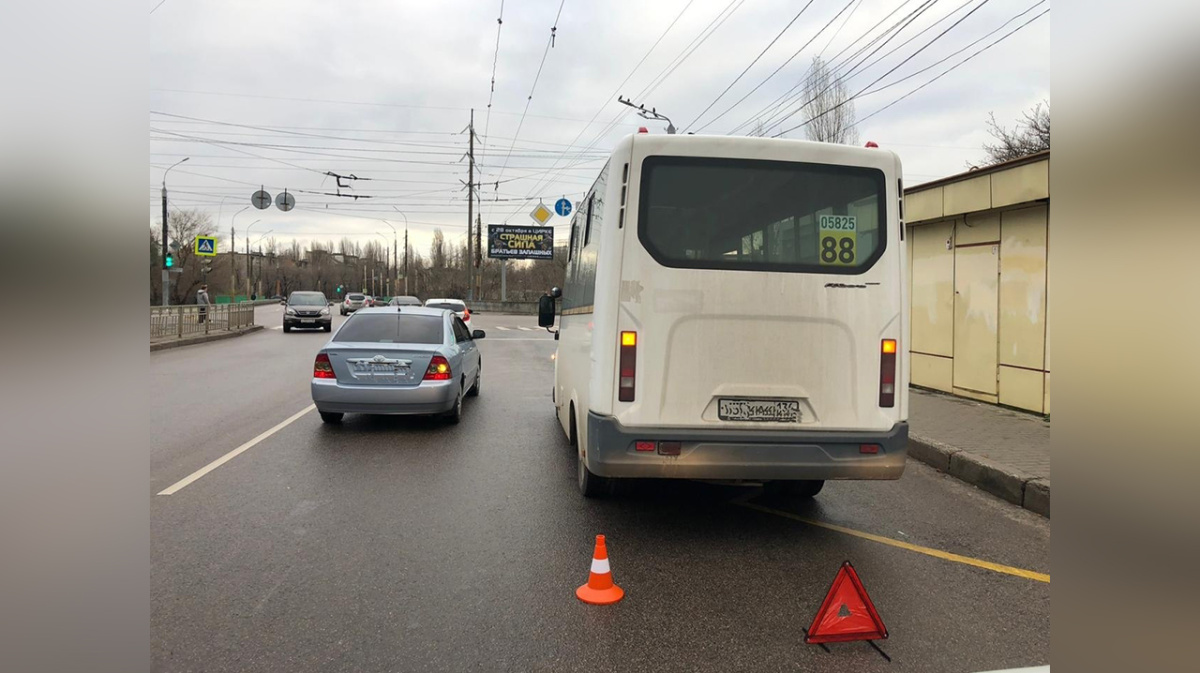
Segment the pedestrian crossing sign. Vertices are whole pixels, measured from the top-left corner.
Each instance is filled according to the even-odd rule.
[[[197,236],[195,240],[195,254],[199,256],[208,256],[213,257],[217,256],[217,238],[210,236]]]

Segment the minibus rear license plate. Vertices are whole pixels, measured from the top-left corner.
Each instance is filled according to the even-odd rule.
[[[718,398],[718,416],[720,420],[729,421],[746,421],[795,423],[800,421],[800,406],[798,400],[778,399]]]

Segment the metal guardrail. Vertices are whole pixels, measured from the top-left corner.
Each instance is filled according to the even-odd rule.
[[[156,340],[194,336],[223,331],[233,331],[254,325],[254,303],[247,302],[235,304],[222,304],[205,307],[198,305],[185,305],[162,307],[150,307],[150,339]]]

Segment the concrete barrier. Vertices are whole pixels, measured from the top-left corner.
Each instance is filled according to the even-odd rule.
[[[538,311],[538,306],[537,302],[511,302],[489,301],[474,301],[467,304],[472,311],[478,311],[482,313],[498,313],[532,315],[536,315]]]

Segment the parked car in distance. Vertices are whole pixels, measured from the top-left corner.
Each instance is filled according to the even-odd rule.
[[[483,331],[470,332],[455,314],[446,310],[421,307],[399,310],[388,307],[364,308],[347,319],[316,356],[311,385],[312,398],[324,423],[337,423],[348,413],[394,415],[441,414],[454,424],[461,420],[463,397],[479,395],[481,380],[481,356],[474,341],[486,337]]]
[[[332,326],[331,304],[322,292],[310,291],[296,291],[291,293],[285,303],[283,322],[283,332],[289,332],[294,328],[320,328],[331,332]]]
[[[469,329],[471,325],[471,313],[462,300],[447,298],[432,298],[425,301],[425,306],[453,311],[463,321]]]
[[[344,316],[354,312],[361,308],[365,307],[367,298],[366,295],[359,293],[348,293],[341,304],[340,313]]]
[[[423,304],[420,299],[414,296],[399,296],[395,297],[392,297],[388,303],[389,306],[415,306],[419,307],[424,305]]]

